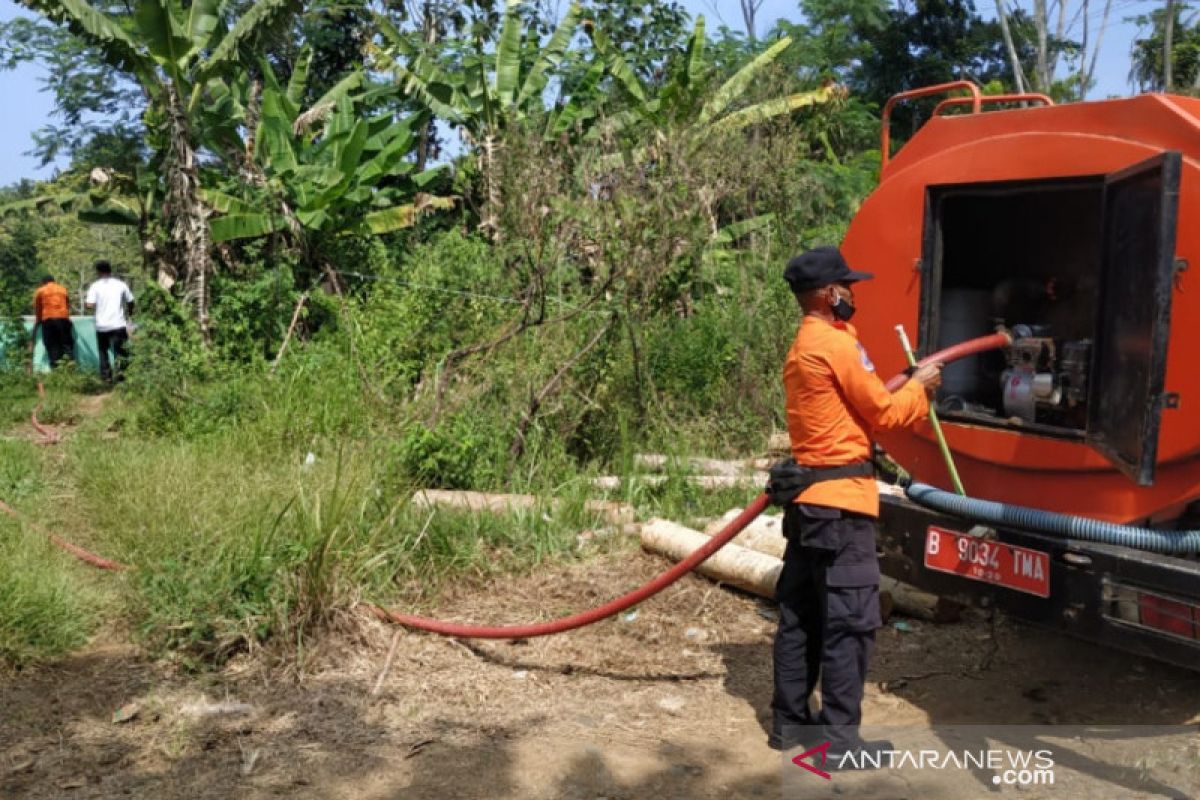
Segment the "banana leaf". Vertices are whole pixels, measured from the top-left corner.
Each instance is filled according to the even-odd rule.
[[[240,199],[219,191],[210,189],[201,189],[201,199],[214,210],[222,214],[236,214],[245,215],[258,213],[257,207]]]
[[[757,77],[759,73],[791,45],[792,40],[785,36],[740,69],[716,91],[702,109],[696,123],[704,127],[725,111],[731,103],[743,94],[751,82]]]
[[[540,98],[549,80],[551,70],[556,69],[562,62],[574,36],[581,12],[579,3],[572,3],[567,12],[546,45],[540,52],[537,60],[524,81],[515,102],[516,107],[522,107],[532,98]]]
[[[501,32],[495,55],[496,99],[500,109],[506,109],[512,106],[518,84],[521,61],[521,22],[516,9],[521,5],[521,0],[507,0]]]
[[[202,48],[206,47],[218,29],[220,22],[220,11],[223,4],[222,0],[193,0],[189,12],[189,17],[187,25],[187,36],[196,48]]]
[[[251,41],[262,29],[270,26],[278,16],[289,11],[295,0],[258,0],[248,10],[241,14],[231,29],[224,35],[198,69],[197,75],[205,78],[223,66],[225,62],[235,58],[240,48]]]
[[[84,40],[95,44],[107,62],[135,73],[146,87],[157,82],[152,61],[143,54],[139,45],[129,33],[112,19],[83,0],[22,0],[22,4],[31,9],[40,12],[52,20],[66,24],[70,30]]]
[[[272,215],[259,212],[247,214],[230,214],[210,219],[210,229],[213,242],[218,243],[240,239],[260,237],[286,228],[286,220],[280,215]]]
[[[192,42],[186,35],[186,23],[179,17],[182,10],[177,3],[170,0],[145,0],[137,3],[133,15],[137,31],[150,54],[166,65],[168,72],[176,72],[183,69],[192,49]]]
[[[598,53],[604,57],[607,68],[622,89],[640,105],[646,103],[646,93],[636,74],[624,59],[620,52],[602,31],[592,27],[589,31],[589,36]]]
[[[736,130],[778,116],[787,114],[800,108],[827,103],[836,96],[837,90],[833,85],[812,91],[799,93],[762,102],[735,112],[724,117],[711,125],[711,130]]]
[[[298,109],[303,101],[307,85],[308,74],[312,58],[311,48],[305,46],[297,60],[290,76],[286,94],[288,101]]]
[[[455,202],[454,198],[422,196],[417,203],[396,206],[367,214],[362,219],[361,224],[346,232],[367,233],[378,235],[391,232],[412,226],[420,213],[427,209],[437,209],[446,210],[454,208]]]
[[[140,217],[137,211],[115,201],[92,207],[82,208],[77,212],[80,220],[96,224],[136,226],[140,223]]]

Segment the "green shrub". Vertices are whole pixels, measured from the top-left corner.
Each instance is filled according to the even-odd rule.
[[[399,463],[407,474],[429,488],[470,489],[483,484],[477,471],[483,463],[488,447],[484,431],[472,424],[473,420],[460,416],[445,421],[433,429],[420,424],[412,424],[405,431],[398,444]]]
[[[460,346],[484,339],[503,317],[507,292],[501,279],[503,269],[493,249],[484,240],[452,230],[410,250],[394,273],[379,276],[356,320],[362,332],[358,340],[365,365],[387,390],[405,393],[436,368],[446,354]]]
[[[719,400],[719,391],[733,364],[736,354],[735,344],[724,320],[714,313],[701,313],[685,319],[675,319],[660,327],[649,340],[647,361],[657,388],[700,413],[710,412]]]

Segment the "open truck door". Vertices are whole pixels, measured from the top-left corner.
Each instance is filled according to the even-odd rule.
[[[1105,177],[1103,207],[1102,289],[1094,349],[1086,441],[1141,486],[1153,484],[1162,411],[1171,401],[1163,391],[1176,265],[1175,244],[1182,158],[1180,152],[1168,151]]]

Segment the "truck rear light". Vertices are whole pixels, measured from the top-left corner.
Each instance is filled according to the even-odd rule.
[[[1138,588],[1105,581],[1102,598],[1106,601],[1105,616],[1121,622],[1190,640],[1200,640],[1200,602],[1166,595]]]
[[[1197,610],[1196,606],[1147,593],[1140,593],[1138,600],[1141,624],[1183,637],[1197,638],[1196,623]]]

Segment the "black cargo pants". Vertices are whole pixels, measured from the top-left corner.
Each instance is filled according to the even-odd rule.
[[[73,327],[69,318],[53,318],[43,320],[40,324],[43,343],[45,347],[50,367],[54,368],[64,356],[73,356]]]
[[[827,507],[792,504],[785,511],[783,530],[787,540],[783,567],[775,590],[781,616],[774,644],[773,732],[786,746],[803,743],[822,724],[828,738],[855,737],[860,724],[865,678],[877,629],[881,624],[879,605],[879,569],[876,554],[876,519]],[[819,714],[813,714],[808,703],[819,677],[822,706]]]

